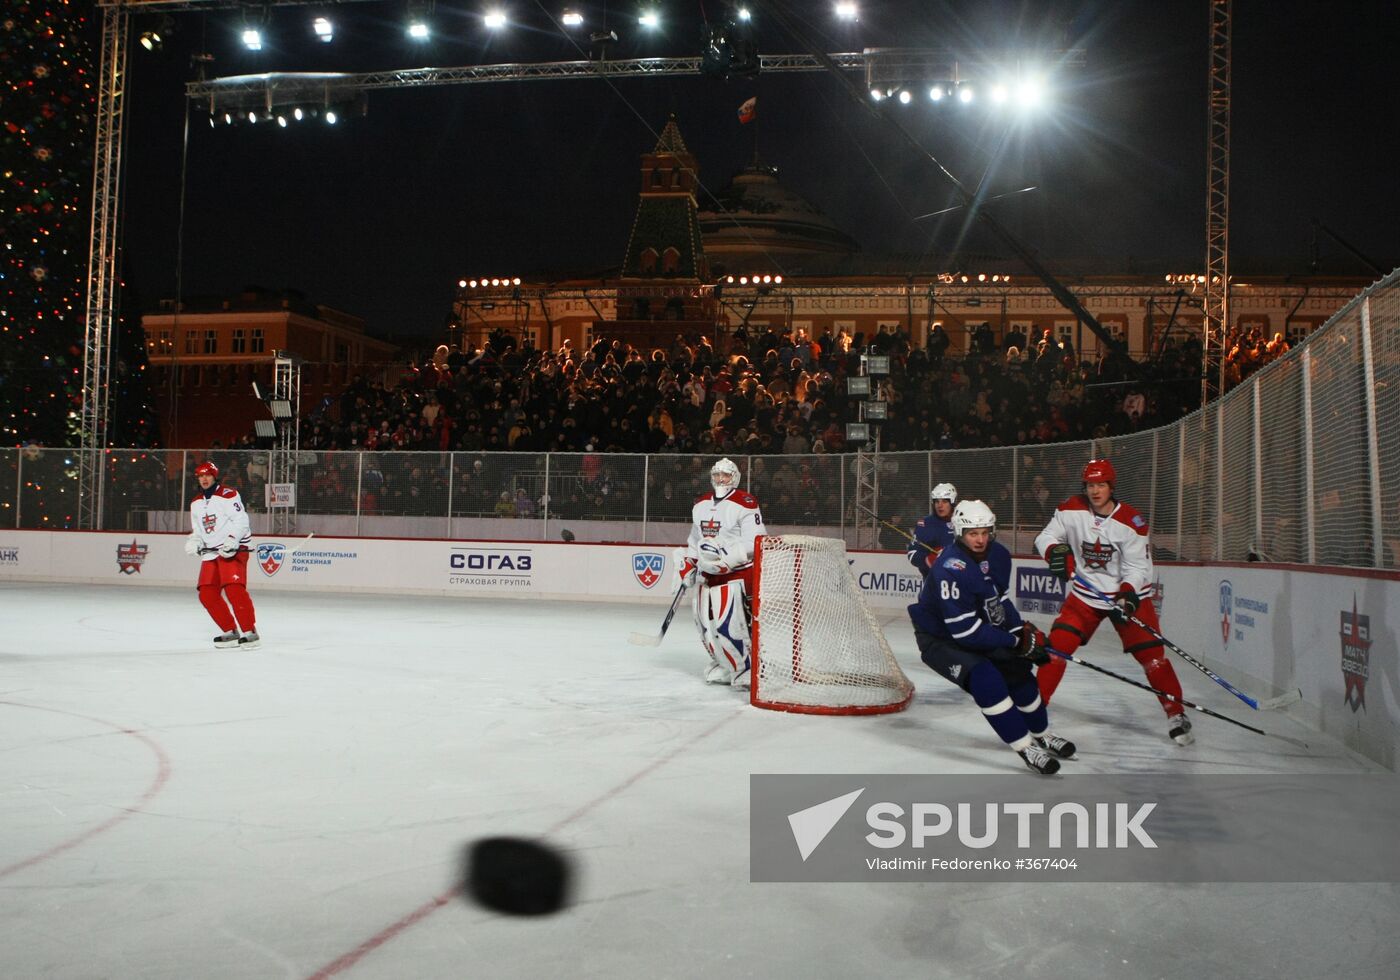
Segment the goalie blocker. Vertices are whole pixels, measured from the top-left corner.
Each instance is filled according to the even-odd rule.
[[[901,711],[910,703],[915,688],[900,668],[853,575],[842,540],[800,535],[761,536],[755,539],[751,629],[752,670],[749,700],[756,708],[820,714],[871,714]]]

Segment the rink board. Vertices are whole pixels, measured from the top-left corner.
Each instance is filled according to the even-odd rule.
[[[1392,770],[1400,757],[1400,674],[1396,639],[1400,634],[1400,577],[1385,572],[1358,572],[1296,567],[1182,564],[1158,566],[1163,631],[1169,638],[1247,691],[1264,698],[1298,687],[1304,700],[1289,711]],[[649,545],[315,537],[294,553],[303,538],[258,535],[250,568],[251,589],[525,598],[666,603],[673,586],[672,548]],[[193,586],[196,561],[183,553],[183,533],[0,531],[0,579],[151,587]],[[916,597],[920,579],[900,553],[854,552],[848,555],[853,573],[873,610],[894,617]],[[1039,559],[1016,559],[1012,591],[1018,608],[1046,628],[1063,596],[1063,586],[1049,577]],[[1117,658],[1102,665],[1136,677],[1136,667]]]

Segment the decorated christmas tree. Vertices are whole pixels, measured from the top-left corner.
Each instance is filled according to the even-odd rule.
[[[85,283],[90,226],[94,113],[98,72],[96,40],[100,33],[100,14],[93,0],[13,0],[0,6],[0,446],[31,442],[52,446],[78,444],[83,362]],[[128,445],[148,445],[156,429],[149,405],[144,347],[137,315],[123,302],[124,321],[113,326],[116,351],[110,387],[110,439]]]

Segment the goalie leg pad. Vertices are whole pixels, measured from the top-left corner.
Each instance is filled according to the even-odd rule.
[[[702,625],[706,646],[714,662],[724,668],[727,674],[722,681],[729,682],[735,677],[745,674],[750,668],[749,653],[750,624],[743,579],[736,579],[717,585],[703,587],[699,597],[697,616]]]

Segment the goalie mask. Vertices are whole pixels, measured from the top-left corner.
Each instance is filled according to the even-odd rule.
[[[723,458],[714,464],[710,472],[711,483],[716,497],[721,499],[739,486],[740,478],[740,472],[736,464],[727,458]]]
[[[969,530],[985,528],[990,530],[995,536],[996,519],[994,514],[986,504],[979,500],[964,500],[958,504],[953,513],[952,520],[955,534],[960,538]]]

